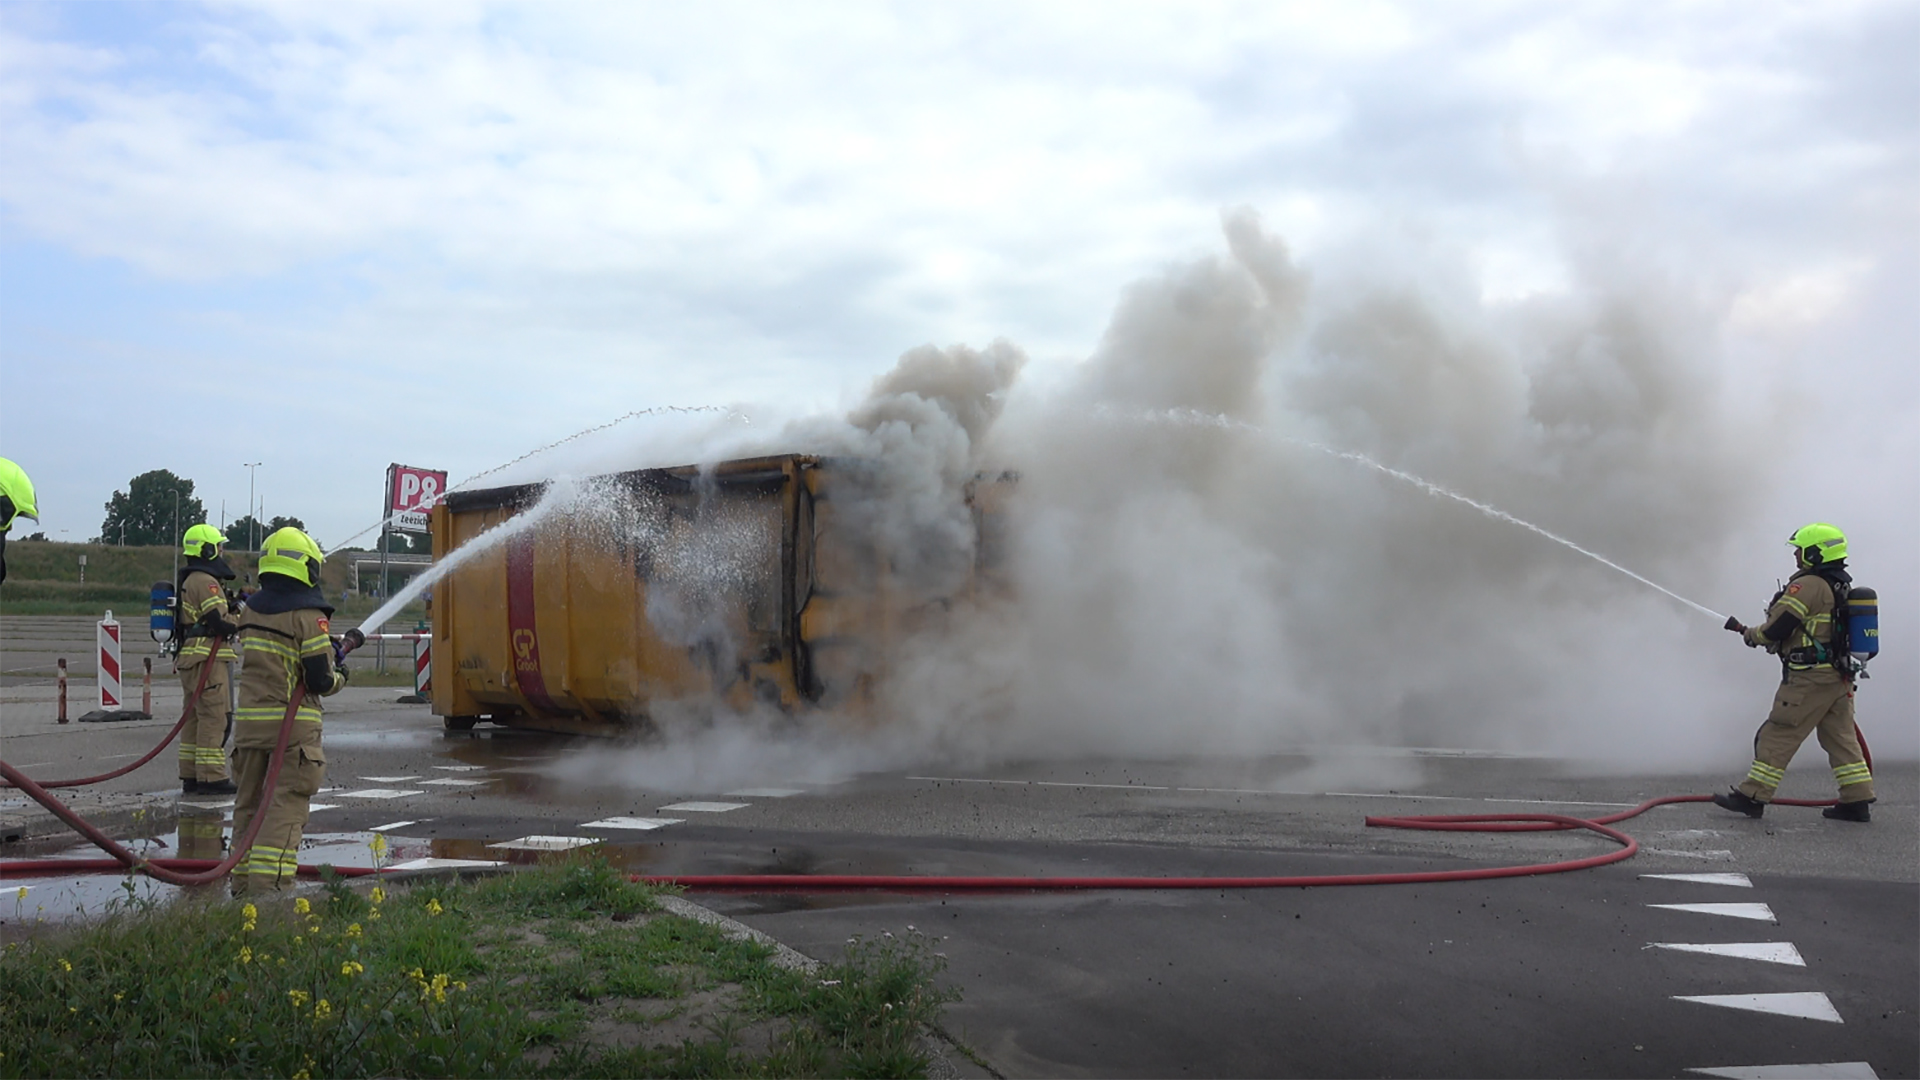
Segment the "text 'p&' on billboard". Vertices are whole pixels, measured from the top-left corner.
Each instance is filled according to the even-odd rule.
[[[390,466],[387,513],[393,530],[424,533],[429,531],[429,512],[446,491],[448,473],[395,464]]]

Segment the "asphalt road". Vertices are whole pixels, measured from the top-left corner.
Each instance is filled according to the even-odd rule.
[[[1782,806],[1757,823],[1698,803],[1659,808],[1622,825],[1644,848],[1629,862],[1568,874],[1438,885],[1306,889],[897,895],[698,895],[696,899],[814,956],[832,958],[853,934],[935,933],[963,999],[949,1010],[949,1029],[1003,1076],[1690,1076],[1689,1070],[1801,1066],[1789,1075],[1920,1076],[1920,768],[1881,762],[1875,822],[1858,827]],[[1067,762],[887,769],[833,777],[770,761],[730,783],[631,783],[648,752],[482,727],[471,734],[444,734],[425,708],[392,704],[399,691],[355,688],[328,703],[329,787],[316,801],[304,862],[367,863],[372,828],[391,838],[390,859],[534,859],[538,853],[489,846],[534,837],[585,838],[636,871],[1165,876],[1319,874],[1531,863],[1598,853],[1613,845],[1592,835],[1466,835],[1367,829],[1365,814],[1551,812],[1596,815],[1661,794],[1710,791],[1735,777],[1585,776],[1574,763],[1363,748],[1255,761]],[[130,760],[166,731],[166,722],[56,726],[30,686],[0,691],[0,757],[38,776],[67,776]],[[166,755],[94,797],[154,808],[159,841],[175,847],[173,762]],[[39,879],[16,917],[95,909],[120,891],[116,879]],[[1782,794],[1821,797],[1829,778],[1817,752],[1808,752]],[[7,843],[4,855],[87,854],[62,840]],[[1653,906],[1670,904],[1765,905],[1758,919]],[[1729,995],[1814,1016],[1758,1012],[1688,999]],[[1660,874],[1742,874],[1745,885],[1651,877]],[[675,822],[646,830],[605,824],[617,817]],[[1696,951],[1739,944],[1772,960]],[[32,813],[0,794],[0,816]],[[224,817],[215,803],[187,814]]]

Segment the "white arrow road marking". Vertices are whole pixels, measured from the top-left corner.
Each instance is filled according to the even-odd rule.
[[[751,804],[739,803],[691,801],[673,804],[659,808],[661,812],[679,811],[684,812],[710,812],[714,813],[725,812],[745,808]]]
[[[1733,1066],[1713,1068],[1690,1068],[1689,1072],[1732,1080],[1878,1080],[1877,1074],[1868,1062],[1835,1062],[1814,1064],[1760,1066]]]
[[[1751,942],[1747,943],[1722,943],[1704,944],[1682,943],[1650,943],[1652,947],[1673,950],[1741,958],[1804,967],[1805,961],[1794,944],[1789,942]]]
[[[1685,996],[1676,995],[1674,999],[1708,1005],[1837,1023],[1844,1022],[1825,994],[1818,992],[1795,992],[1791,993]]]
[[[1744,873],[1705,873],[1701,874],[1641,874],[1641,878],[1668,880],[1704,884],[1722,885],[1749,888],[1753,887],[1751,880]]]
[[[652,830],[684,822],[683,819],[623,817],[613,817],[581,824],[582,828],[630,829],[637,830]]]
[[[1778,922],[1777,918],[1766,903],[1695,903],[1691,904],[1649,904],[1648,907],[1654,908],[1731,917],[1760,921]]]
[[[543,836],[536,835],[487,845],[488,849],[551,851],[563,851],[578,847],[601,843],[600,838]]]

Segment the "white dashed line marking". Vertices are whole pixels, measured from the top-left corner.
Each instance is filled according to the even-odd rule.
[[[421,781],[423,786],[440,786],[459,787],[482,786],[490,781],[484,780],[474,780],[450,778],[441,778]]]
[[[658,809],[662,812],[668,812],[672,811],[718,813],[745,808],[751,804],[697,801],[691,801],[664,806]]]
[[[409,820],[401,820],[380,825],[372,826],[369,831],[378,833],[385,832],[410,826],[418,823],[417,821]]]
[[[341,792],[339,797],[378,799],[390,799],[414,796],[426,793],[419,790],[401,790],[382,788],[375,788],[346,792]]]
[[[1747,943],[1713,943],[1705,944],[1683,943],[1651,943],[1651,947],[1679,951],[1746,959],[1793,966],[1806,967],[1805,961],[1792,942],[1751,942]]]
[[[683,823],[683,819],[657,818],[613,817],[581,824],[580,828],[592,828],[650,830]]]
[[[487,767],[474,765],[437,765],[432,767],[437,770],[461,772],[483,770]]]
[[[1696,903],[1692,904],[1650,904],[1646,906],[1653,908],[1761,921],[1778,922],[1777,918],[1766,903]]]
[[[392,776],[362,776],[361,779],[370,782],[384,784],[397,784],[415,781],[420,778],[415,775],[394,775]]]
[[[1690,851],[1686,850],[1646,848],[1646,854],[1714,861],[1734,861],[1733,851],[1727,849],[1707,849]]]
[[[563,851],[575,848],[597,844],[601,842],[600,838],[545,836],[536,835],[487,845],[488,849],[546,851]]]
[[[1829,1063],[1762,1066],[1734,1066],[1711,1068],[1692,1068],[1686,1071],[1706,1076],[1726,1078],[1730,1080],[1878,1080],[1878,1075],[1868,1062],[1835,1062]]]
[[[804,789],[798,789],[771,787],[764,788],[751,788],[725,792],[726,796],[750,798],[785,798],[804,793]]]
[[[1694,883],[1749,888],[1753,887],[1751,880],[1745,873],[1705,873],[1703,874],[1641,874],[1640,878],[1667,880]]]
[[[1826,995],[1819,992],[1798,992],[1792,993],[1674,996],[1676,1000],[1721,1007],[1836,1023],[1844,1022]]]
[[[308,812],[314,812],[338,808],[338,804],[312,803],[308,807]]]

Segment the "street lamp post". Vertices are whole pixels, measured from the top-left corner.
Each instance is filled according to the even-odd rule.
[[[262,462],[242,463],[249,471],[249,535],[248,548],[250,552],[258,550],[253,538],[257,519],[253,516],[254,512],[252,508],[254,499],[254,471]]]

